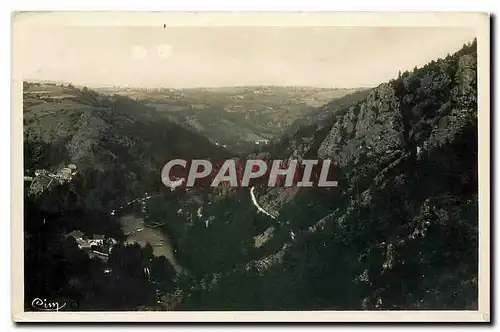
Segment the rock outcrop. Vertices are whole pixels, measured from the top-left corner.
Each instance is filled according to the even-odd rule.
[[[316,115],[317,121],[310,120],[276,145],[274,153],[282,158],[295,157],[332,159],[340,182],[338,190],[316,188],[298,191],[277,206],[275,200],[284,196],[286,190],[273,189],[260,196],[260,205],[277,208],[279,222],[294,230],[298,237],[279,252],[280,260],[272,260],[260,265],[257,272],[240,269],[227,275],[206,297],[212,307],[229,309],[235,306],[250,309],[280,308],[297,310],[307,309],[477,309],[478,245],[477,114],[476,41],[456,53],[412,71],[400,74],[398,78],[372,89],[365,98],[326,116]],[[227,286],[245,278],[259,286],[248,294],[228,295]]]

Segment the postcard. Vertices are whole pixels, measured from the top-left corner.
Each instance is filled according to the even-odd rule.
[[[204,12],[16,12],[12,14],[12,207],[13,321],[22,322],[490,322],[490,18],[488,13]]]

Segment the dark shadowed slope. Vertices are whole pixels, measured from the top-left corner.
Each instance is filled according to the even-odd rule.
[[[26,310],[33,310],[32,301],[37,298],[66,303],[65,310],[136,310],[156,304],[158,292],[164,293],[173,289],[175,272],[165,257],[153,257],[153,247],[122,243],[126,239],[117,218],[109,212],[133,198],[157,191],[167,196],[170,191],[160,182],[160,172],[166,161],[173,158],[225,157],[226,152],[210,143],[207,139],[159,117],[155,111],[125,97],[118,96],[106,97],[85,88],[80,90],[70,86],[63,87],[53,85],[24,83],[24,161],[25,181],[24,204],[24,240],[25,258],[24,273]],[[68,234],[76,230],[82,231],[84,238],[104,237],[106,241],[113,239],[118,242],[109,252],[107,248],[80,248],[83,237],[77,240]]]
[[[260,205],[277,211],[279,221],[295,230],[295,239],[281,240],[281,249],[274,254],[229,271],[207,290],[199,289],[180,306],[187,309],[197,308],[234,310],[311,309],[476,309],[478,296],[478,198],[477,167],[477,64],[476,45],[475,41],[454,54],[412,71],[401,73],[398,78],[374,88],[366,97],[335,113],[332,123],[327,119],[324,127],[310,127],[309,141],[304,141],[301,127],[289,138],[282,141],[281,151],[287,152],[286,157],[316,157],[332,159],[339,182],[339,188],[303,190],[292,195],[285,190],[271,190],[260,197]]]
[[[25,84],[24,132],[25,142],[25,172],[31,176],[37,168],[56,170],[63,165],[73,164],[77,166],[88,201],[91,206],[105,208],[114,207],[117,201],[142,195],[146,191],[159,191],[163,186],[160,180],[160,171],[167,161],[176,158],[221,158],[227,155],[225,150],[212,144],[206,138],[173,123],[158,115],[156,111],[126,97],[120,96],[104,96],[86,88],[81,90],[71,87],[53,87],[53,91],[34,100],[32,92],[42,87]],[[61,90],[66,93],[64,99],[58,100],[52,97],[61,95]]]

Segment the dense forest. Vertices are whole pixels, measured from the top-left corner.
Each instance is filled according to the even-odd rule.
[[[24,160],[25,178],[35,178],[33,182],[25,180],[24,203],[25,262],[25,301],[27,310],[32,310],[31,301],[35,298],[45,298],[69,304],[66,308],[76,310],[131,310],[157,304],[157,290],[171,290],[175,276],[172,265],[163,257],[154,257],[151,248],[127,243],[117,215],[109,214],[113,210],[147,191],[156,192],[167,197],[169,193],[160,180],[161,168],[173,156],[180,158],[222,158],[228,155],[223,149],[211,144],[207,139],[170,122],[157,115],[155,111],[126,97],[101,95],[87,88],[78,89],[72,86],[63,87],[73,95],[62,101],[45,100],[38,104],[25,103],[24,116]],[[66,236],[74,230],[82,231],[86,238],[92,238],[94,234],[103,235],[118,242],[105,261],[98,257],[92,257],[79,248],[74,238]],[[77,165],[77,173],[70,181],[43,183],[42,176],[36,176],[37,172],[56,173],[64,166],[72,163]],[[144,269],[149,269],[149,279],[145,277]]]
[[[477,309],[478,241],[477,133],[477,62],[475,40],[456,53],[409,72],[403,72],[397,78],[370,91],[367,97],[341,109],[333,109],[323,122],[323,130],[315,131],[311,140],[303,140],[304,135],[300,128],[292,139],[285,137],[279,150],[292,156],[329,158],[334,161],[339,178],[339,190],[304,191],[292,194],[284,190],[269,190],[269,194],[262,197],[262,203],[277,210],[281,221],[291,227],[297,236],[289,245],[266,260],[274,263],[261,267],[265,259],[255,261],[250,270],[240,267],[227,274],[208,290],[201,289],[181,304],[182,309],[208,308],[221,310],[326,309],[344,310],[353,309]]]
[[[372,89],[354,92],[317,108],[287,129],[279,141],[264,148],[266,158],[331,159],[339,184],[337,188],[256,188],[260,204],[277,216],[273,219],[257,211],[250,199],[248,188],[201,188],[170,190],[160,182],[161,167],[171,158],[228,158],[230,154],[204,137],[177,125],[141,103],[122,96],[100,94],[86,88],[63,87],[71,95],[63,104],[51,101],[41,104],[25,103],[24,117],[25,123],[24,168],[26,177],[37,177],[36,170],[56,172],[67,164],[76,164],[77,174],[68,181],[45,186],[43,190],[34,192],[32,182],[25,181],[24,214],[25,244],[25,308],[30,311],[32,298],[42,297],[67,303],[69,310],[347,310],[477,309],[478,289],[477,78],[477,46],[474,40],[455,53],[397,77]],[[145,226],[168,236],[173,258],[155,254],[155,244],[140,245],[129,241],[122,224],[122,216],[132,214],[139,216]],[[116,241],[105,260],[88,254],[69,233],[78,229],[90,238],[99,233]],[[146,193],[149,197],[119,213],[115,209]]]

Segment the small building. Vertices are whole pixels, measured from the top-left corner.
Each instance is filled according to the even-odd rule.
[[[63,179],[67,180],[71,180],[73,171],[69,168],[67,167],[65,168],[64,168],[60,171],[59,176]]]
[[[102,246],[104,243],[104,235],[95,235],[94,233],[93,238],[90,242],[90,245]]]
[[[47,175],[48,174],[47,170],[42,169],[38,169],[36,170],[35,171],[35,176]]]
[[[77,238],[76,241],[79,248],[80,249],[90,249],[91,247],[91,243],[81,238]]]
[[[101,252],[94,250],[89,250],[87,251],[89,258],[93,259],[94,258],[98,258],[106,262],[108,261],[109,255],[109,254]]]

